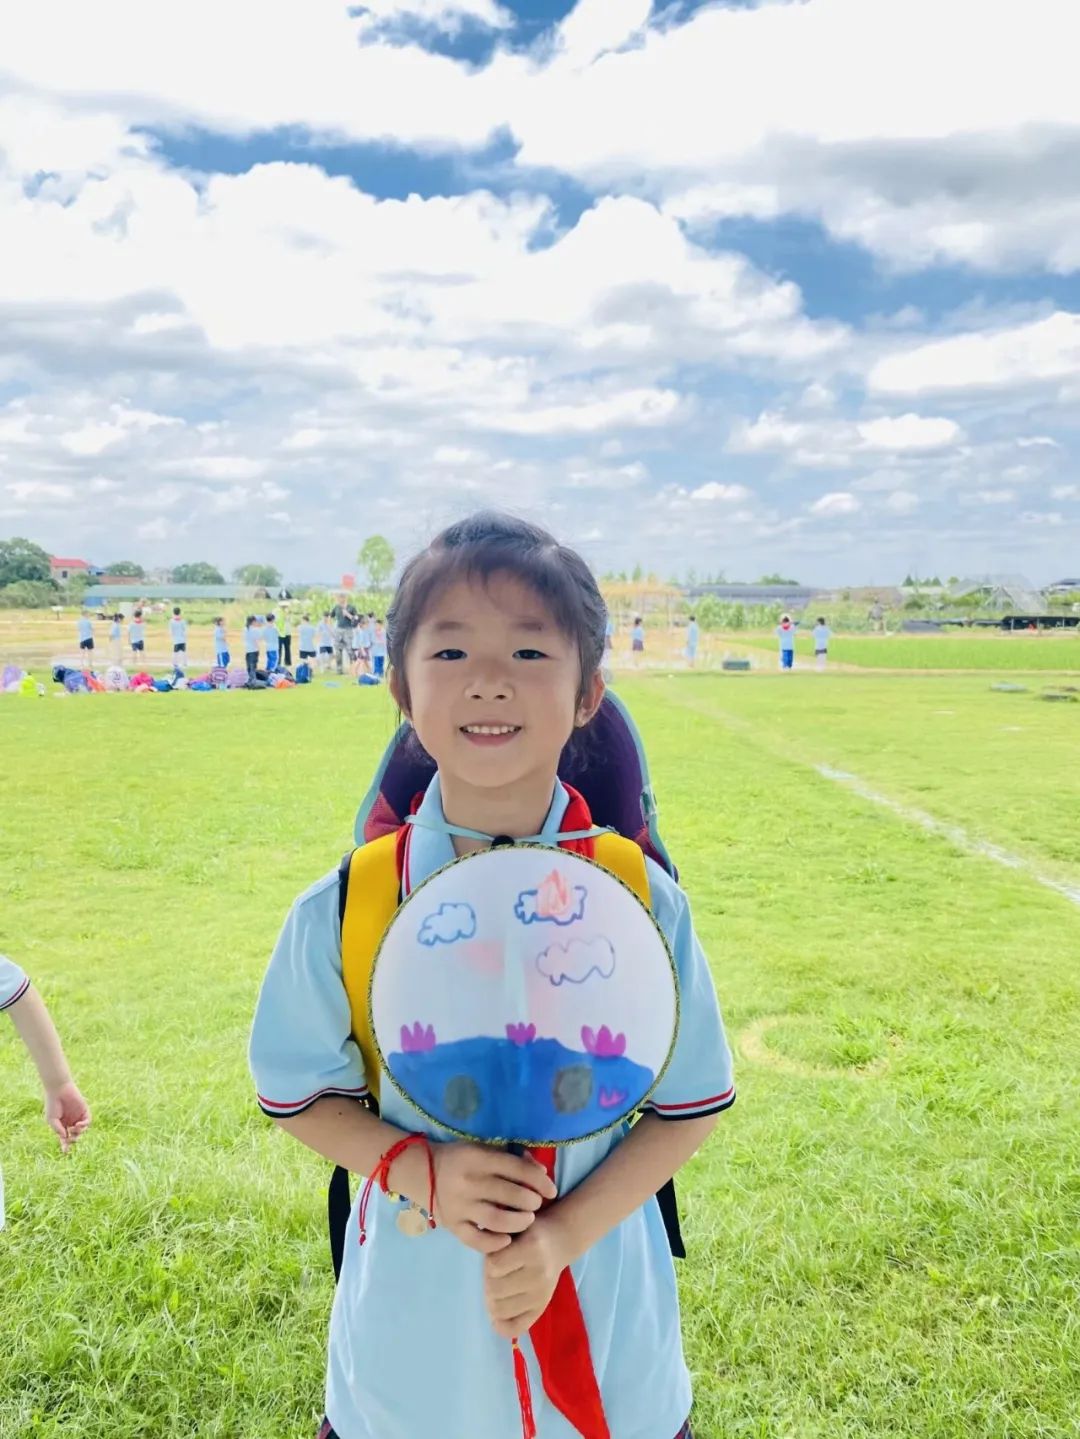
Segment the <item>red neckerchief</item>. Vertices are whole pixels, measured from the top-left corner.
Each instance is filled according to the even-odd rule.
[[[587,1329],[570,1268],[562,1270],[548,1306],[529,1331],[547,1398],[584,1439],[611,1439],[592,1359]],[[560,832],[587,830],[594,824],[584,797],[569,785],[563,785],[570,798],[560,826]],[[595,859],[596,838],[562,840],[559,847],[591,859]],[[553,1146],[529,1151],[554,1181],[557,1151]],[[410,826],[404,825],[399,832],[397,853],[399,877],[403,868],[406,836]],[[527,1377],[517,1377],[524,1414],[527,1404]],[[410,813],[416,813],[422,796],[413,801]]]

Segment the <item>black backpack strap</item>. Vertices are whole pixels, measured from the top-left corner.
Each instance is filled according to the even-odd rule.
[[[335,1282],[340,1278],[351,1207],[351,1196],[349,1176],[347,1169],[337,1166],[331,1175],[327,1195],[329,1239]]]
[[[686,1251],[681,1229],[676,1190],[674,1179],[670,1179],[656,1194],[673,1258],[686,1259]]]

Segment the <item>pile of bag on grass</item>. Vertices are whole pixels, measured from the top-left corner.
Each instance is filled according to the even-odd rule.
[[[310,682],[310,667],[303,665],[299,669],[308,671],[306,680],[280,669],[272,673],[257,669],[253,677],[245,670],[214,667],[199,676],[190,678],[177,668],[171,675],[155,677],[145,670],[129,674],[122,666],[110,665],[101,678],[93,671],[68,666],[58,662],[52,668],[52,680],[68,694],[114,692],[152,693],[167,693],[179,690],[206,692],[239,689],[289,689],[300,683]]]
[[[28,697],[45,696],[45,687],[33,678],[34,677],[17,665],[6,665],[0,677],[0,693]]]

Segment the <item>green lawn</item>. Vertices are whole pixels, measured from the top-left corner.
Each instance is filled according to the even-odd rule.
[[[1080,672],[1080,630],[1065,630],[1050,634],[1005,633],[998,631],[949,632],[940,634],[834,635],[829,644],[829,659],[834,663],[870,668],[929,670],[995,670]],[[739,633],[729,637],[736,644],[776,653],[778,643],[773,635]],[[799,630],[796,643],[797,663],[813,666],[813,643],[808,624]],[[724,636],[711,636],[712,648],[722,652]]]
[[[1068,832],[1080,798],[1076,761],[1080,708],[990,691],[990,679],[795,675],[639,680],[623,688],[645,731],[670,846],[681,864],[738,1053],[739,1102],[681,1183],[691,1257],[680,1274],[701,1439],[879,1439],[879,1435],[1029,1439],[1080,1435],[1075,1356],[1080,1350],[1079,1114],[1071,1055],[1080,1052],[1080,910],[1027,877],[961,850],[819,776],[812,764],[824,761],[1080,883],[1080,851]],[[288,901],[346,849],[356,803],[394,721],[381,692],[317,687],[291,693],[0,701],[0,740],[9,764],[0,832],[0,946],[28,967],[51,1003],[96,1121],[76,1155],[63,1162],[41,1122],[29,1067],[6,1033],[0,1045],[9,1226],[0,1239],[0,1435],[88,1439],[310,1439],[320,1411],[326,1321],[332,1292],[323,1218],[326,1169],[254,1109],[244,1049],[257,984]]]

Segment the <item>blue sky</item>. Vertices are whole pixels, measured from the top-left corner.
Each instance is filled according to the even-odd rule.
[[[202,558],[227,566],[263,558],[304,576],[345,572],[365,534],[382,531],[403,554],[454,513],[498,503],[544,517],[600,567],[744,576],[780,569],[817,583],[887,582],[908,572],[1024,572],[1038,582],[1080,568],[1080,102],[1068,62],[1067,0],[1034,0],[1026,18],[957,0],[945,11],[926,0],[807,0],[798,4],[651,4],[646,0],[373,0],[352,10],[327,0],[280,12],[239,0],[224,13],[202,0],[155,22],[135,0],[98,0],[66,15],[62,55],[49,3],[0,24],[0,225],[9,253],[0,290],[0,529],[104,562],[123,553],[157,565]]]

